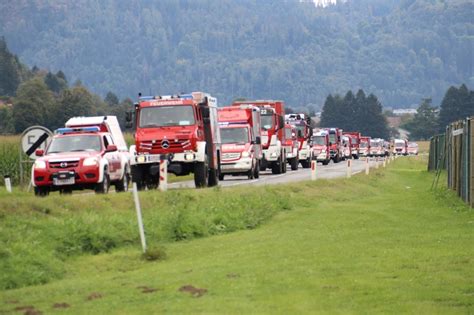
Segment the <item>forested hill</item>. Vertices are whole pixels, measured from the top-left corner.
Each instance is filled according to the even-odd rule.
[[[228,0],[132,0],[125,1],[104,0],[17,0],[0,2],[0,36],[4,35],[11,50],[28,64],[56,71],[60,69],[67,73],[72,83],[79,78],[86,86],[103,95],[110,90],[122,97],[127,96],[134,97],[138,91],[167,94],[195,90],[205,90],[218,96],[222,105],[237,97],[266,98],[282,98],[292,106],[321,105],[329,93],[343,93],[348,90],[362,88],[367,92],[376,94],[385,106],[405,107],[419,102],[422,97],[433,97],[433,104],[439,104],[443,94],[450,85],[464,83],[474,87],[473,61],[474,29],[473,17],[474,3],[470,0],[354,0],[324,8],[317,8],[312,1]]]

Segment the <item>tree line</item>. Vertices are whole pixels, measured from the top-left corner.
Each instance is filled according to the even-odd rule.
[[[0,134],[7,134],[20,133],[32,125],[40,125],[52,129],[60,128],[69,118],[77,116],[114,115],[118,117],[123,128],[125,124],[125,112],[131,108],[134,103],[129,99],[120,100],[114,93],[108,92],[104,99],[91,92],[78,81],[70,85],[65,75],[61,70],[54,73],[34,67],[30,69],[19,61],[18,57],[9,51],[4,39],[0,37]],[[7,72],[1,72],[4,68]]]
[[[289,105],[319,111],[328,93],[343,93],[361,88],[375,95],[386,107],[401,108],[417,104],[420,99],[431,96],[436,104],[440,102],[447,87],[464,82],[472,86],[473,78],[472,38],[473,34],[472,20],[473,0],[373,0],[339,1],[337,5],[317,9],[312,1],[198,0],[136,1],[92,0],[74,1],[38,0],[25,5],[22,1],[0,1],[0,34],[5,35],[12,49],[31,64],[39,64],[55,71],[61,69],[70,75],[71,83],[79,78],[96,93],[103,95],[113,90],[121,97],[133,97],[139,92],[158,94],[171,94],[195,90],[204,90],[216,96],[221,104],[228,104],[236,97],[285,99]]]

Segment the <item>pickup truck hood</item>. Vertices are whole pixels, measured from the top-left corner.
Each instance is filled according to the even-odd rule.
[[[88,157],[99,156],[100,156],[100,152],[92,151],[82,151],[78,152],[72,152],[52,153],[47,155],[38,159],[38,160],[49,161],[62,160],[60,161],[67,160],[80,160]]]

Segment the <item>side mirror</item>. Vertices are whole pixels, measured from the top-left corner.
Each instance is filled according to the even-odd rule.
[[[126,111],[126,115],[125,118],[126,122],[132,122],[133,118],[133,113],[132,111],[128,111],[127,113]]]
[[[35,151],[35,155],[39,157],[43,156],[44,154],[44,150],[42,149],[38,149]]]
[[[261,143],[261,137],[259,136],[257,136],[255,141],[255,145],[256,144],[260,145]]]
[[[116,152],[118,149],[116,145],[112,144],[110,145],[108,145],[106,149],[106,152]]]
[[[285,123],[284,118],[283,116],[278,116],[279,128],[277,129],[281,129],[284,128]]]

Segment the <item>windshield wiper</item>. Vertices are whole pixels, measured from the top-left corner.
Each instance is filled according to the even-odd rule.
[[[140,126],[142,128],[157,127],[161,127],[160,125],[156,124],[149,124]]]

